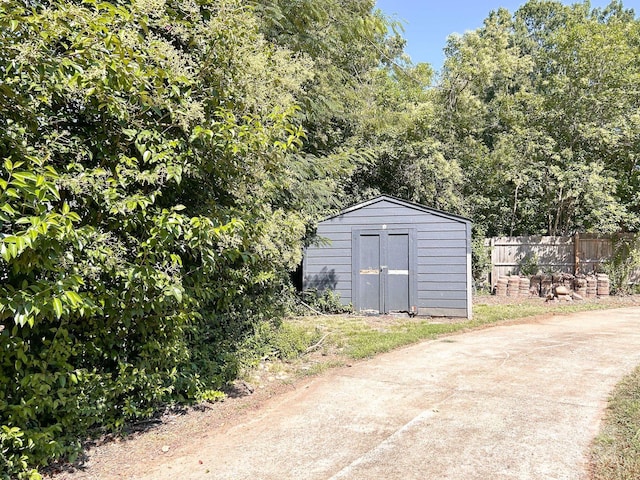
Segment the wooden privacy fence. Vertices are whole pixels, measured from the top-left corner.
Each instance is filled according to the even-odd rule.
[[[527,265],[537,265],[537,270],[544,273],[561,272],[576,274],[590,274],[600,270],[600,265],[610,259],[612,255],[612,239],[611,235],[585,234],[577,234],[573,236],[534,236],[512,237],[494,237],[485,240],[485,246],[490,249],[491,269],[489,281],[491,285],[495,284],[498,278],[511,275],[521,274],[523,269]]]

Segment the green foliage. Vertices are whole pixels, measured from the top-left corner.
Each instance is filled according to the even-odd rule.
[[[20,480],[40,480],[41,476],[34,470],[29,468],[29,456],[26,454],[35,447],[31,439],[25,439],[25,435],[19,428],[2,425],[0,428],[0,479],[5,480],[9,480],[13,478]]]
[[[297,201],[299,208],[308,212],[308,218],[312,223],[326,216],[328,207],[337,210],[360,199],[361,188],[354,188],[352,178],[361,167],[365,168],[377,159],[376,145],[362,136],[362,126],[368,124],[372,106],[371,91],[379,71],[387,72],[398,69],[405,61],[402,51],[405,42],[397,33],[397,25],[389,22],[375,7],[374,0],[305,0],[294,2],[287,0],[254,0],[256,12],[261,21],[261,30],[267,39],[302,55],[312,63],[314,75],[307,82],[297,98],[300,108],[299,117],[305,130],[305,141],[298,155],[296,165],[291,167],[293,201]],[[379,88],[376,92],[375,106],[381,106],[387,102]],[[383,115],[376,111],[375,120],[383,119]],[[304,171],[303,181],[298,183],[298,175]]]
[[[204,401],[213,403],[218,401],[222,401],[227,396],[223,392],[216,390],[211,389],[209,390],[205,390],[199,393],[197,400],[201,402]]]
[[[610,281],[612,293],[616,294],[625,295],[633,293],[633,286],[631,283],[631,276],[640,269],[640,239],[639,235],[625,234],[614,235],[612,239],[612,254],[610,259],[604,266],[604,271],[608,274]]]
[[[309,347],[316,343],[321,337],[321,331],[307,324],[294,324],[286,322],[275,325],[274,323],[265,321],[254,325],[253,331],[248,334],[240,346],[237,355],[240,371],[247,371],[257,366],[261,361],[270,360],[292,360],[305,353]]]
[[[445,111],[440,121],[443,144],[449,146],[444,157],[458,160],[463,173],[462,190],[471,218],[491,236],[529,234],[569,235],[576,231],[612,233],[621,229],[636,229],[638,212],[634,190],[637,186],[636,149],[628,136],[637,134],[637,86],[640,70],[636,53],[639,23],[619,2],[613,2],[607,9],[590,11],[588,3],[567,6],[555,1],[532,1],[523,5],[513,16],[504,9],[491,12],[480,29],[450,38],[437,102]]]
[[[485,236],[483,231],[478,229],[474,229],[472,237],[472,276],[476,284],[485,282],[491,267],[490,249],[485,244]]]
[[[304,0],[297,2],[286,0],[256,0],[256,10],[262,20],[261,27],[266,37],[275,43],[305,55],[313,62],[315,75],[306,86],[306,91],[299,97],[307,138],[303,151],[315,156],[350,151],[360,146],[352,143],[353,128],[357,125],[357,113],[363,104],[361,92],[366,85],[367,73],[378,67],[382,61],[390,61],[399,54],[393,42],[385,42],[389,26],[380,13],[373,10],[376,3],[372,0]]]
[[[434,100],[434,91],[430,89],[433,79],[433,71],[427,64],[420,64],[415,66],[407,65],[400,71],[397,66],[380,68],[370,73],[368,86],[363,90],[363,96],[367,101],[361,110],[362,114],[358,132],[362,142],[371,146],[372,159],[359,165],[348,188],[355,199],[368,199],[374,194],[383,193],[457,213],[464,213],[464,204],[459,191],[463,177],[458,161],[446,154],[446,146],[439,135],[440,110]]]
[[[317,312],[329,314],[345,314],[354,312],[351,304],[344,305],[340,299],[340,294],[330,289],[325,289],[321,291],[314,289],[308,289],[300,294],[301,299],[304,304],[302,308],[298,308],[298,314],[303,315],[313,314]],[[312,311],[307,307],[311,307]]]
[[[538,274],[540,270],[538,257],[536,253],[532,253],[534,254],[529,254],[519,262],[518,268],[521,275],[530,276]]]
[[[299,263],[308,214],[301,200],[290,201],[291,169],[299,163],[296,154],[304,137],[294,101],[311,75],[306,58],[265,42],[253,12],[241,0],[147,2],[48,2],[31,5],[18,0],[1,0],[0,15],[0,301],[0,425],[7,429],[2,438],[3,458],[14,475],[61,457],[73,458],[87,432],[117,431],[127,422],[148,417],[167,403],[213,398],[216,390],[238,373],[236,353],[255,324],[282,315],[282,306],[272,300],[287,272]],[[294,181],[302,183],[309,172],[306,165]]]

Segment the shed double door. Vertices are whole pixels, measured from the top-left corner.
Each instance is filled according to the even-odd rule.
[[[357,231],[353,233],[353,242],[355,246],[353,253],[354,306],[356,310],[361,311],[365,310],[386,313],[399,311],[412,312],[415,298],[413,259],[413,230],[381,230],[379,231]]]

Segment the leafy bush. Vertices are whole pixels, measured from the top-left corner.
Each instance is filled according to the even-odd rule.
[[[603,265],[603,269],[609,276],[612,293],[617,294],[625,295],[633,293],[633,287],[630,282],[631,276],[635,270],[640,269],[640,237],[636,235],[614,235],[612,238],[612,255],[609,261]]]
[[[285,323],[276,325],[270,322],[263,322],[255,326],[254,331],[245,341],[242,346],[241,351],[245,354],[240,357],[247,363],[253,363],[253,361],[274,358],[282,359],[284,360],[294,358],[305,351],[308,347],[318,340],[320,333],[314,329],[310,329],[305,326],[294,325]]]
[[[484,245],[485,239],[484,231],[474,229],[472,241],[472,277],[477,282],[481,282],[485,280],[491,266],[491,262],[488,248]]]
[[[306,314],[318,312],[328,314],[344,314],[353,313],[353,308],[351,304],[344,305],[340,298],[340,294],[329,289],[325,289],[321,291],[314,289],[308,289],[301,293],[300,294],[300,298],[303,303],[302,313]]]
[[[526,276],[530,276],[538,274],[540,270],[538,257],[536,253],[528,254],[519,264],[519,270],[521,274]]]
[[[0,415],[4,471],[29,477],[31,469],[62,457],[73,458],[86,434],[120,430],[126,422],[148,417],[168,403],[209,398],[238,371],[236,353],[255,324],[281,314],[282,307],[272,300],[284,273],[299,263],[306,215],[287,195],[294,182],[287,173],[303,136],[293,99],[309,75],[305,58],[263,42],[253,13],[239,0],[191,2],[68,2],[60,0],[31,4],[16,0],[4,0],[0,12],[0,194]]]
[[[29,457],[26,453],[34,448],[33,442],[29,439],[25,439],[24,433],[18,427],[8,427],[3,424],[0,428],[0,479],[7,480],[14,478],[21,480],[40,480],[41,476],[34,470],[29,468]]]

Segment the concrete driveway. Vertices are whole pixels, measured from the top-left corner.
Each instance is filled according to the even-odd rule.
[[[223,432],[211,432],[193,452],[158,465],[144,478],[153,479],[406,479],[586,479],[588,445],[597,433],[608,395],[618,380],[640,363],[640,311],[639,307],[553,317],[528,323],[500,326],[419,344],[318,377],[271,401],[251,418]]]

